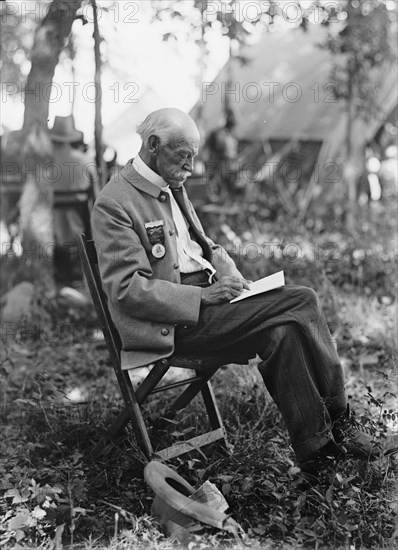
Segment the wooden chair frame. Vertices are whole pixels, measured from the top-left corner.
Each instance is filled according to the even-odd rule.
[[[130,379],[128,371],[122,369],[120,360],[121,344],[120,337],[110,315],[105,294],[102,288],[94,242],[82,234],[76,238],[83,269],[111,360],[125,404],[124,408],[113,423],[107,435],[100,441],[100,446],[119,435],[130,420],[139,445],[148,459],[155,455],[167,460],[217,441],[227,450],[227,439],[225,430],[210,381],[211,377],[223,366],[230,363],[247,364],[249,357],[233,355],[234,356],[190,357],[175,356],[157,361],[139,387],[135,389]],[[142,406],[150,395],[183,386],[188,386],[171,405],[164,419],[172,419],[176,414],[187,406],[197,394],[201,393],[210,423],[211,431],[182,442],[178,442],[164,449],[154,451],[142,413]],[[171,367],[179,367],[195,371],[195,376],[167,384],[159,384]]]

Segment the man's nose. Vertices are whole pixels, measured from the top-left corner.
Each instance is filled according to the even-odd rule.
[[[189,156],[185,161],[183,167],[186,170],[192,172],[193,170],[193,165],[194,163],[193,158],[189,158]]]

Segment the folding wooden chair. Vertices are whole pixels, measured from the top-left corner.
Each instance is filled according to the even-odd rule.
[[[102,444],[118,436],[130,420],[139,444],[148,459],[155,454],[166,460],[170,459],[217,441],[227,449],[226,433],[209,379],[223,366],[230,363],[247,364],[249,357],[233,355],[234,356],[190,357],[173,356],[156,362],[147,376],[137,389],[133,387],[127,370],[122,370],[120,357],[121,343],[119,335],[109,313],[106,296],[103,291],[99,273],[97,256],[93,240],[88,240],[84,234],[76,237],[83,269],[106,342],[110,357],[125,404],[124,408],[116,418]],[[198,393],[202,395],[211,427],[211,431],[182,442],[178,442],[164,449],[154,452],[142,412],[142,406],[150,395],[183,386],[188,386],[169,407],[166,418],[170,419],[187,406]],[[166,384],[159,384],[171,366],[194,370],[196,376]]]

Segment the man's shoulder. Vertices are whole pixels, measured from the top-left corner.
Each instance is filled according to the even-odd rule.
[[[134,187],[131,185],[129,176],[133,175],[135,170],[132,166],[127,163],[125,166],[113,174],[109,181],[103,188],[100,192],[98,196],[110,196],[117,197],[123,195],[127,192],[132,193],[134,192]]]
[[[122,209],[127,211],[141,204],[144,199],[145,201],[146,194],[142,192],[142,185],[138,187],[137,183],[143,179],[129,161],[123,168],[113,175],[109,181],[99,193],[94,207],[99,204],[103,205],[110,204],[118,205]]]
[[[133,200],[139,203],[145,204],[149,200],[157,199],[161,192],[161,188],[148,180],[134,167],[131,159],[119,172],[115,174],[103,189],[99,195],[111,196],[117,199],[119,198]]]
[[[95,226],[98,222],[101,226],[104,222],[104,214],[108,214],[120,216],[129,215],[130,208],[134,201],[134,191],[132,187],[118,175],[116,175],[99,191],[92,209],[91,215],[92,225]]]

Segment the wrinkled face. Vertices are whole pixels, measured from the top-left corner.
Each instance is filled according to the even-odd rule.
[[[177,135],[171,136],[164,144],[160,142],[157,149],[156,164],[156,168],[159,175],[169,184],[173,187],[182,185],[193,170],[193,161],[198,152],[199,138],[197,131],[187,131],[183,132],[179,131]]]

